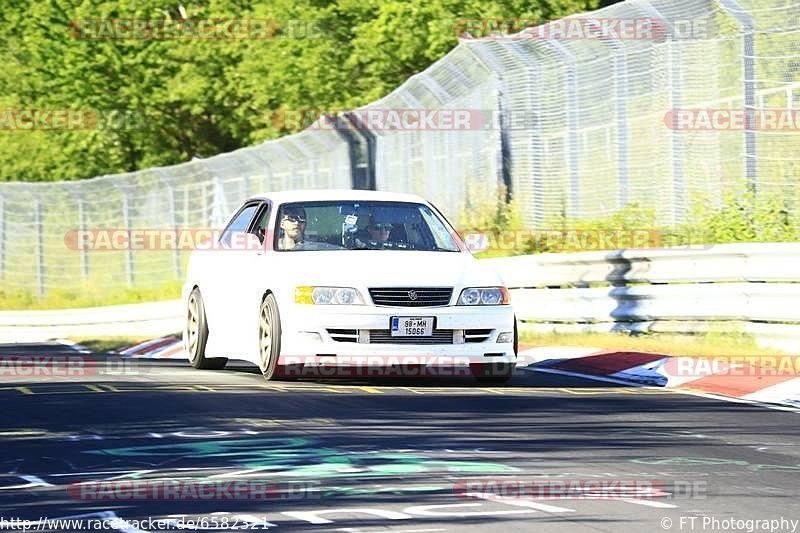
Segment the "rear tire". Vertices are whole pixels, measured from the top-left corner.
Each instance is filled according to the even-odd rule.
[[[259,312],[259,326],[258,330],[259,346],[259,366],[266,381],[273,379],[280,354],[281,334],[280,318],[276,301],[274,295],[268,294],[262,303]]]
[[[205,358],[205,350],[209,332],[202,297],[199,288],[195,287],[190,294],[188,301],[186,324],[184,335],[189,361],[194,368],[209,370],[219,370],[225,367],[227,360],[226,358]]]

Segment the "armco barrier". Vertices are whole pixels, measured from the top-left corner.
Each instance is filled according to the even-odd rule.
[[[497,270],[510,290],[521,330],[577,332],[618,330],[687,333],[714,331],[751,333],[761,343],[800,354],[800,243],[738,244],[717,245],[703,249],[660,249],[530,255],[482,260]],[[183,306],[179,300],[87,309],[40,311],[0,311],[0,342],[40,341],[49,338],[98,335],[155,336],[176,333],[183,327]]]
[[[71,230],[118,229],[219,228],[244,198],[256,192],[295,188],[362,188],[422,194],[458,225],[467,228],[473,215],[494,202],[502,184],[510,188],[527,229],[548,229],[552,220],[604,218],[631,204],[654,211],[656,227],[676,227],[688,221],[696,201],[716,210],[728,195],[738,197],[749,190],[765,200],[777,198],[795,228],[800,224],[800,192],[796,173],[800,162],[800,82],[797,71],[800,0],[628,0],[559,21],[534,20],[512,10],[506,19],[432,19],[433,40],[459,36],[458,46],[378,101],[318,122],[298,133],[228,153],[171,166],[83,180],[28,183],[0,183],[0,291],[20,291],[44,298],[55,289],[79,293],[88,286],[111,291],[124,287],[154,289],[185,276],[187,252],[179,250],[88,253],[65,247],[64,236]],[[465,111],[477,119],[464,129],[445,127],[382,127],[362,117],[410,110],[414,113]],[[621,24],[652,22],[654,32],[632,39],[620,34]],[[254,115],[281,113],[309,115],[302,110],[255,109]],[[501,33],[533,25],[538,27],[510,35]],[[758,120],[769,112],[776,121]],[[566,24],[579,32],[563,32]],[[752,120],[744,127],[745,111]]]
[[[80,309],[34,311],[0,311],[0,343],[42,342],[46,340],[79,336],[84,337],[124,336],[139,337],[157,336],[179,332],[183,326],[183,306],[179,299],[159,302]]]
[[[510,290],[521,330],[569,332],[631,331],[671,332],[691,334],[712,331],[750,333],[762,344],[797,353],[800,346],[800,243],[778,243],[774,244],[737,244],[717,245],[703,249],[662,249],[530,255],[486,260],[497,270]]]

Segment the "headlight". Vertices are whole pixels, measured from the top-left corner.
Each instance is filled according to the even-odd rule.
[[[360,294],[355,288],[341,287],[329,287],[297,286],[295,293],[295,302],[299,304],[332,305],[359,305],[364,303]]]
[[[509,295],[506,287],[486,287],[484,288],[467,288],[463,289],[456,305],[504,305],[509,303]]]

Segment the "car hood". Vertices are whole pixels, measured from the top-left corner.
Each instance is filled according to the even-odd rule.
[[[502,284],[495,270],[466,253],[444,252],[351,250],[347,251],[309,251],[274,254],[276,261],[280,264],[281,270],[298,285],[319,285],[369,287],[392,286],[494,286]]]

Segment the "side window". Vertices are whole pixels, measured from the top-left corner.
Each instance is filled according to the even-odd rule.
[[[263,208],[261,212],[258,216],[258,220],[255,226],[253,231],[259,238],[263,245],[267,232],[267,228],[271,211],[269,202]]]
[[[231,236],[234,233],[246,231],[250,224],[260,204],[250,204],[242,209],[227,226],[220,238],[220,243],[224,246],[230,246]]]
[[[426,223],[426,227],[430,228],[430,232],[435,242],[436,249],[440,250],[455,251],[459,250],[453,241],[447,229],[441,221],[426,207],[422,207],[420,211]]]

